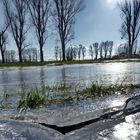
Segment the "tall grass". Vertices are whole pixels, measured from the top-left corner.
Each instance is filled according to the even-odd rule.
[[[36,108],[53,104],[57,104],[67,102],[72,102],[76,100],[83,100],[83,99],[100,97],[108,95],[119,94],[124,94],[133,93],[133,89],[138,88],[140,88],[140,85],[124,85],[123,83],[119,84],[111,85],[102,85],[93,82],[92,84],[87,87],[82,89],[78,87],[72,87],[65,85],[67,84],[62,84],[58,86],[51,86],[53,87],[48,86],[40,88],[34,88],[27,91],[23,90],[24,91],[19,94],[21,95],[19,101],[18,107],[19,109]]]
[[[26,107],[33,108],[39,107],[45,104],[46,102],[46,96],[45,96],[40,93],[36,91],[38,90],[34,90],[32,89],[26,93],[28,94],[23,98],[20,99],[19,102],[18,108]]]
[[[18,106],[19,109],[26,110],[28,108],[36,108],[56,103],[61,103],[65,100],[68,95],[70,95],[69,92],[70,94],[69,90],[70,92],[70,87],[65,85],[66,84],[62,84],[58,86],[51,86],[53,87],[48,86],[44,86],[40,88],[34,87],[36,88],[32,88],[28,90],[26,90],[24,89],[19,92],[20,97],[19,101]]]
[[[121,94],[126,94],[126,91],[128,87],[125,85],[116,85],[118,84],[113,85],[113,84],[108,86],[102,85],[97,84],[99,83],[92,83],[92,84],[84,89],[80,90],[77,91],[77,93],[78,97],[82,99],[89,98],[101,97],[106,95]]]

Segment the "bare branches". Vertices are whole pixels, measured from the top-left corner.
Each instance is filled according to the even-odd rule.
[[[125,0],[125,2],[120,3],[119,7],[121,12],[122,18],[123,20],[120,32],[121,32],[122,36],[123,39],[123,37],[127,39],[129,44],[129,57],[132,57],[132,52],[134,44],[140,32],[140,1],[138,0],[128,1],[130,0]]]
[[[83,7],[82,6],[83,0],[53,0],[55,6],[52,14],[53,15],[56,26],[56,27],[58,30],[61,42],[63,57],[63,61],[65,61],[65,46],[70,40],[74,39],[74,32],[72,30],[73,24],[74,26],[75,19],[75,15],[81,11]]]
[[[0,32],[0,48],[2,60],[2,63],[5,63],[5,54],[7,41],[8,37],[6,33],[7,30],[9,26],[9,24],[5,24],[3,28]]]
[[[9,1],[7,0],[3,0],[4,10],[5,8],[5,13],[7,20],[10,25],[11,30],[15,41],[18,49],[19,57],[19,61],[22,62],[22,53],[24,46],[24,45],[26,38],[26,34],[29,29],[27,28],[26,27],[27,8],[27,6],[24,0],[13,0]]]
[[[50,5],[49,1],[51,0],[26,0],[26,3],[30,12],[31,17],[32,21],[32,25],[33,24],[35,28],[38,41],[38,42],[40,46],[40,59],[42,63],[44,61],[43,52],[43,47],[45,43],[48,36],[47,33],[47,27],[49,19],[50,13],[49,15],[50,9]]]

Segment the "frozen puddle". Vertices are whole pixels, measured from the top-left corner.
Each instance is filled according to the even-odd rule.
[[[128,116],[124,119],[112,120],[101,121],[87,126],[79,130],[66,134],[67,135],[63,138],[66,140],[140,140],[140,113],[136,113],[138,114]]]
[[[46,128],[37,124],[28,123],[15,121],[0,121],[0,140],[61,140],[63,137],[63,135],[56,131],[49,128]]]
[[[128,140],[130,139],[139,140],[140,138],[140,95],[129,98],[129,99],[126,100],[124,108],[120,108],[113,110],[111,108],[107,110],[97,111],[90,113],[85,114],[87,115],[82,115],[78,117],[72,118],[63,123],[51,124],[47,123],[35,124],[29,122],[13,121],[7,121],[1,120],[0,123],[0,140],[97,140]]]
[[[105,140],[139,140],[140,138],[140,100],[140,96],[135,96],[137,97],[131,98],[126,101],[126,105],[123,111],[123,115],[119,117],[120,116],[116,116],[116,118],[112,119],[107,119],[101,120],[84,127],[80,129],[66,134],[67,135],[63,138],[66,140]],[[133,114],[134,113],[136,114]]]

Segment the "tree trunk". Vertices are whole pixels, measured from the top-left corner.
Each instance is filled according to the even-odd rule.
[[[107,57],[107,53],[105,51],[105,60]]]
[[[129,48],[128,57],[131,58],[132,58],[132,52],[133,48],[132,50],[132,45],[129,44]]]
[[[112,53],[110,51],[110,60],[112,57]]]
[[[67,60],[65,58],[65,44],[63,40],[61,44],[62,44],[62,53],[63,61]]]
[[[1,53],[2,59],[2,63],[5,63],[5,58],[3,50]]]
[[[41,46],[40,47],[40,62],[44,62],[43,50]]]
[[[18,51],[19,57],[19,62],[23,63],[21,62],[23,62],[22,55],[22,51],[19,47]]]

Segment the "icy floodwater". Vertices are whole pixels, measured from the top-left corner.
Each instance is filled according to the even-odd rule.
[[[74,132],[68,133],[64,138],[64,140],[140,140],[140,113],[138,113],[133,115],[127,116],[126,115],[125,119],[111,120],[107,120],[98,122],[87,126],[81,129]]]
[[[99,84],[114,84],[117,82],[122,82],[122,81],[130,83],[140,83],[140,63],[107,63],[103,64],[92,64],[76,65],[54,66],[33,67],[23,68],[6,68],[0,69],[0,86],[1,92],[3,91],[9,94],[10,93],[14,95],[9,97],[7,102],[9,103],[4,109],[0,110],[0,118],[4,117],[8,118],[17,113],[17,105],[18,101],[17,94],[17,89],[27,87],[37,86],[41,87],[47,85],[59,85],[63,83],[70,85],[75,85],[79,83],[85,86],[89,84],[93,81],[98,81]],[[65,125],[69,123],[73,123],[78,121],[87,119],[92,118],[104,113],[105,111],[109,111],[112,107],[121,106],[123,105],[128,96],[121,96],[113,95],[115,96],[105,97],[93,100],[89,100],[64,104],[60,105],[54,105],[50,107],[32,110],[27,110],[27,119],[33,119],[39,121],[43,121],[55,124]],[[89,118],[86,116],[85,118],[85,114],[88,114]],[[78,117],[81,116],[81,118]],[[138,92],[140,91],[135,91]]]
[[[0,69],[0,87],[1,91],[5,91],[9,90],[10,92],[13,91],[18,88],[23,88],[23,84],[26,87],[37,86],[41,87],[47,85],[59,85],[63,83],[70,85],[81,84],[83,84],[84,87],[94,81],[95,82],[97,82],[101,84],[114,84],[117,82],[121,82],[123,81],[127,83],[131,83],[135,84],[136,83],[140,83],[140,63],[106,63],[104,64],[89,64],[75,65],[55,66],[46,66],[38,67],[18,68],[4,68]]]
[[[96,82],[96,81],[100,84],[114,84],[117,82],[122,82],[135,84],[140,82],[140,63],[107,63],[103,64],[92,64],[76,65],[54,66],[31,67],[25,68],[4,68],[0,69],[0,87],[1,93],[4,92],[9,93],[14,95],[10,96],[7,101],[8,105],[0,109],[0,120],[4,119],[8,120],[10,118],[14,118],[14,116],[18,114],[17,105],[18,101],[17,94],[17,90],[27,87],[28,88],[35,86],[42,87],[46,85],[59,85],[64,83],[68,85],[73,86],[78,83],[84,86],[86,86],[92,82],[92,81]],[[125,101],[132,95],[114,95],[112,96],[108,96],[92,100],[78,101],[67,103],[65,104],[53,105],[49,107],[45,107],[38,109],[28,109],[27,112],[22,114],[25,120],[37,122],[42,122],[56,125],[61,126],[69,125],[77,123],[95,118],[101,115],[110,111],[122,108]],[[102,132],[97,135],[94,134],[93,131],[88,131],[97,127],[92,125],[87,128],[86,127],[78,131],[67,134],[67,136],[63,139],[70,139],[75,140],[79,139],[90,140],[95,139],[96,136],[99,139],[104,139],[104,137],[99,137],[103,134],[107,135],[110,132],[109,139],[120,139],[117,138],[120,128],[126,132],[125,127],[127,122],[124,122],[117,127],[105,128],[108,131],[101,130]],[[5,129],[0,124],[0,135],[1,133],[1,129]],[[139,90],[137,90],[136,93],[139,93]],[[116,132],[116,134],[113,133]]]

